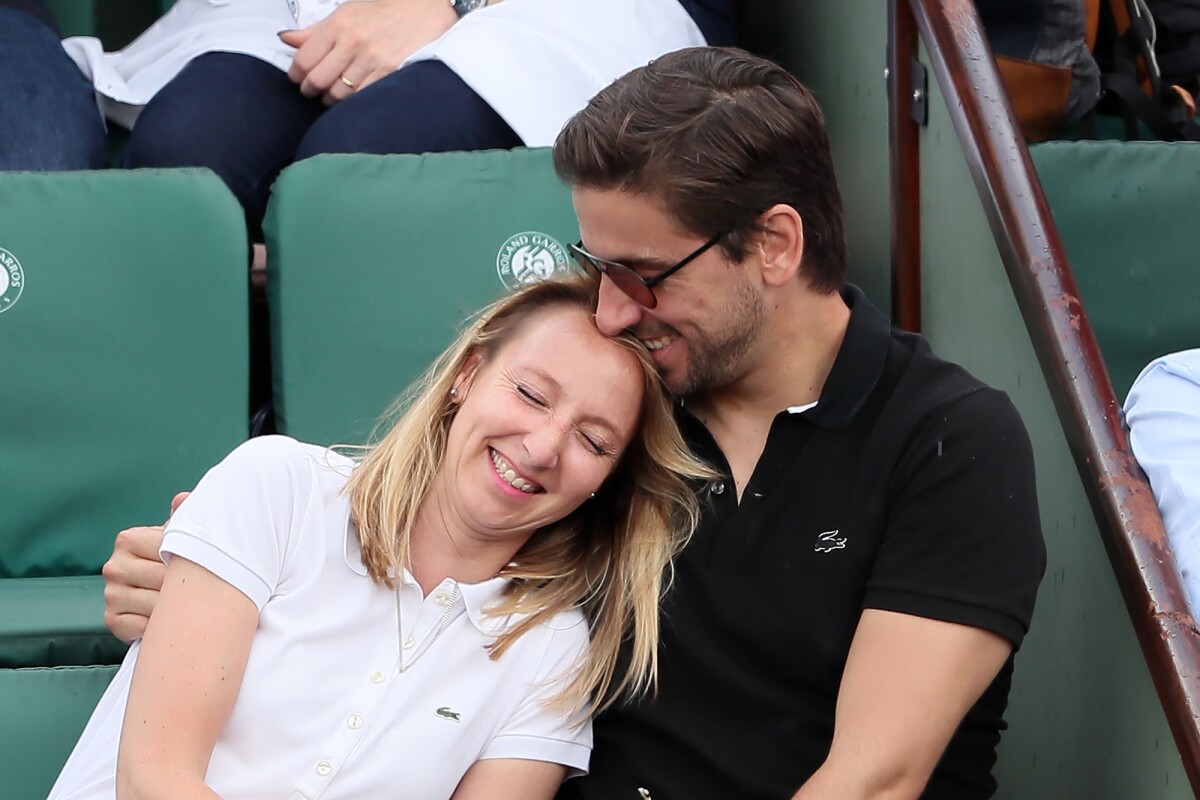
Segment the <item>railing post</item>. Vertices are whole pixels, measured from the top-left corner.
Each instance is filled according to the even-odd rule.
[[[888,31],[887,82],[889,101],[890,192],[891,230],[891,319],[897,327],[911,331],[921,331],[921,294],[920,192],[918,127],[913,117],[913,66],[917,53],[917,26],[907,0],[888,0]]]

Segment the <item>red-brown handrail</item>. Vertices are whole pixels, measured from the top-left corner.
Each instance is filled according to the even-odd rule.
[[[1159,513],[1146,480],[1131,453],[1118,402],[1027,149],[1015,123],[972,0],[897,0],[894,15],[914,18],[962,148],[1089,499],[1148,666],[1194,792],[1200,798],[1200,633],[1189,611]],[[892,130],[911,124],[907,109],[894,105]],[[899,225],[893,235],[903,253],[913,252],[904,238],[912,233]],[[899,39],[890,43],[890,62],[900,58],[906,43]],[[897,19],[888,29],[903,32],[905,23]],[[892,166],[893,181],[905,172]]]
[[[888,51],[887,56],[889,111],[891,241],[891,319],[901,329],[917,332],[921,331],[920,279],[920,218],[919,143],[917,127],[913,122],[913,60],[916,52],[917,36],[915,21],[906,0],[888,0]]]

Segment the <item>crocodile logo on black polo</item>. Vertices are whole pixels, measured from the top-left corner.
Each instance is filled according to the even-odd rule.
[[[819,534],[814,547],[815,552],[822,553],[828,553],[836,550],[845,549],[847,538],[838,536],[840,530],[836,530],[827,531]]]

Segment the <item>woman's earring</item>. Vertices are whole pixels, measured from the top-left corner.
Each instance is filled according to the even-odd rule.
[[[458,389],[456,388],[451,388],[451,389],[449,393],[451,398],[457,398],[458,394]]]

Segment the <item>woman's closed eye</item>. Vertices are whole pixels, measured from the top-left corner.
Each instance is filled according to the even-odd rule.
[[[597,435],[580,430],[579,434],[586,447],[598,456],[609,456],[613,453],[605,441]]]
[[[515,386],[516,390],[527,402],[540,407],[546,407],[547,403],[542,396],[533,389],[524,384],[518,383]]]

